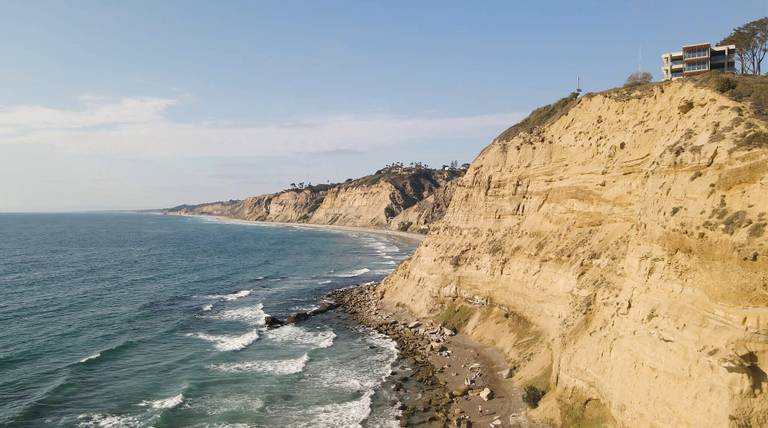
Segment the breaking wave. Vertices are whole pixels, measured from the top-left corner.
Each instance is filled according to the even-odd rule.
[[[212,315],[207,318],[235,321],[241,321],[256,326],[261,326],[265,324],[265,318],[267,315],[263,310],[263,305],[260,303],[255,305],[225,310],[215,315]]]
[[[333,341],[336,336],[334,332],[329,330],[317,332],[311,332],[299,327],[292,325],[287,325],[277,329],[271,330],[267,333],[269,338],[277,342],[285,342],[303,345],[309,345],[318,348],[327,348],[333,345]]]
[[[246,297],[252,293],[252,290],[248,289],[246,290],[242,290],[234,293],[228,294],[216,294],[204,296],[207,298],[212,299],[218,299],[228,301],[233,301],[241,298]]]
[[[367,268],[363,268],[339,274],[335,276],[347,278],[356,277],[364,274],[371,271]]]
[[[173,408],[177,406],[183,402],[183,394],[179,394],[177,395],[163,399],[151,401],[143,401],[137,405],[145,407],[150,407],[156,409],[168,409]]]
[[[254,372],[269,373],[279,375],[302,373],[309,360],[309,356],[305,353],[302,357],[294,359],[261,361],[251,361],[235,363],[230,363],[216,364],[209,366],[212,369],[229,373]]]
[[[255,341],[259,338],[258,330],[253,330],[239,336],[221,335],[213,335],[199,332],[195,333],[188,333],[187,336],[197,338],[214,343],[217,350],[222,351],[235,351],[243,349]]]
[[[293,426],[300,427],[315,427],[319,426],[326,427],[360,427],[362,422],[369,417],[371,410],[372,398],[374,391],[370,390],[364,393],[360,399],[352,401],[311,407],[299,413],[302,418],[310,422],[301,423]]]

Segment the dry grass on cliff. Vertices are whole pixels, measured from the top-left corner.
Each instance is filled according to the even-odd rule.
[[[754,76],[736,75],[719,72],[709,72],[693,79],[697,85],[714,90],[736,101],[749,104],[760,119],[768,121],[768,76]]]
[[[535,109],[530,115],[518,123],[509,128],[496,138],[500,141],[508,141],[512,139],[520,133],[530,133],[536,129],[553,122],[566,113],[578,103],[578,93],[574,92],[552,104]]]

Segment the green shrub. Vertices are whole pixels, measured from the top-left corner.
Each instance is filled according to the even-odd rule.
[[[540,390],[536,387],[532,385],[525,386],[524,392],[522,396],[523,401],[531,408],[537,408],[540,401],[544,397],[544,392]]]
[[[451,302],[440,314],[437,319],[442,325],[457,332],[466,325],[475,311],[470,307],[465,305],[457,305]]]

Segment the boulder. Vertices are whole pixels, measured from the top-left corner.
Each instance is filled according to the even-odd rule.
[[[499,372],[498,371],[499,376],[503,379],[507,379],[511,378],[513,374],[513,370],[511,368],[507,368],[503,370]]]
[[[308,313],[304,312],[299,312],[291,314],[287,317],[286,323],[294,323],[308,319],[310,316]]]
[[[421,322],[419,321],[414,321],[409,324],[406,326],[410,329],[413,329],[418,327],[421,326]]]
[[[266,315],[264,319],[265,326],[268,328],[274,328],[279,327],[285,324],[285,323],[277,318],[270,315]]]
[[[486,387],[481,391],[479,395],[483,400],[487,401],[492,400],[494,396],[493,391]]]

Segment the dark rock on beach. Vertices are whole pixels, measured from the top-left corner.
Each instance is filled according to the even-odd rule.
[[[283,321],[275,317],[268,315],[263,319],[267,328],[274,328],[279,327],[285,324]]]
[[[436,370],[429,360],[429,355],[432,351],[431,344],[436,340],[441,341],[444,333],[440,327],[429,330],[424,329],[421,322],[414,320],[403,323],[391,318],[390,314],[380,308],[378,296],[375,292],[375,283],[333,291],[329,296],[333,300],[356,321],[386,335],[396,342],[400,352],[401,364],[410,368],[409,375],[397,375],[398,371],[393,371],[390,384],[392,389],[396,393],[402,404],[401,426],[416,426],[439,427],[456,426],[452,412],[453,399],[446,387],[436,376]]]

